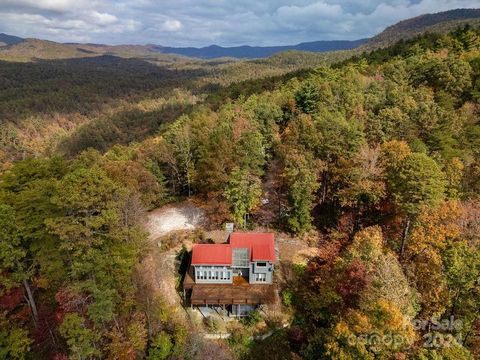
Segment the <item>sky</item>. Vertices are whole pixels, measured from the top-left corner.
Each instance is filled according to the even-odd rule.
[[[0,0],[0,32],[23,37],[32,37],[62,42],[86,42],[110,44],[155,44],[169,46],[204,46],[215,44],[223,46],[254,45],[260,46],[296,44],[301,42],[321,40],[352,40],[372,36],[398,21],[426,13],[431,13],[458,8],[480,8],[480,0],[391,0],[387,1],[365,0],[159,0]]]

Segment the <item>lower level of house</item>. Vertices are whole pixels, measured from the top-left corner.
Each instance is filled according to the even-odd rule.
[[[234,304],[232,305],[205,305],[196,307],[202,314],[202,315],[206,317],[212,315],[219,315],[222,317],[243,317],[248,316],[251,312],[256,310],[258,307],[258,305]]]
[[[273,303],[275,300],[275,287],[271,284],[251,284],[243,276],[237,275],[233,276],[230,283],[203,284],[195,282],[195,276],[191,267],[190,267],[185,276],[183,286],[186,303],[188,305],[203,308],[222,309],[229,316],[245,316],[259,305]]]

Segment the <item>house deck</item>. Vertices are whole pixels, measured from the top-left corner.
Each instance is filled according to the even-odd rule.
[[[198,284],[194,282],[193,274],[193,270],[190,266],[184,278],[183,286],[185,290],[191,290],[190,301],[191,305],[221,305],[244,304],[254,305],[265,304],[274,302],[275,296],[275,287],[270,284],[249,284],[244,278],[238,279],[234,279],[233,284]]]

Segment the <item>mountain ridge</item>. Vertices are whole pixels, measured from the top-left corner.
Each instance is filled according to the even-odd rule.
[[[434,13],[424,14],[411,18],[403,20],[387,27],[380,33],[370,38],[363,44],[359,48],[363,50],[370,50],[381,47],[386,47],[400,40],[406,40],[423,33],[428,32],[443,34],[456,29],[467,24],[474,25],[480,25],[480,9],[457,9]]]
[[[20,37],[7,34],[3,33],[0,33],[0,47],[3,46],[14,45],[24,41],[24,39]]]
[[[366,42],[369,39],[364,38],[356,40],[324,40],[308,42],[304,42],[293,45],[269,46],[254,46],[246,45],[231,47],[223,47],[215,44],[204,47],[170,47],[158,45],[151,45],[154,50],[164,54],[174,54],[205,59],[209,59],[223,57],[248,58],[263,58],[271,56],[277,53],[291,50],[317,52],[321,52],[343,50],[351,50]]]
[[[316,53],[353,49],[366,42],[369,39],[349,40],[340,40],[304,42],[294,45],[268,46],[254,46],[246,45],[234,47],[223,47],[215,44],[200,48],[192,47],[170,47],[153,44],[141,45],[112,45],[89,43],[76,43],[70,42],[62,43],[34,38],[22,38],[6,34],[0,34],[0,43],[5,43],[0,48],[0,59],[8,57],[9,53],[23,60],[36,59],[55,59],[57,54],[59,58],[73,58],[85,56],[113,55],[124,56],[141,54],[143,56],[147,55],[176,56],[208,60],[222,58],[230,58],[245,59],[266,58],[282,52],[293,51],[311,52]],[[2,35],[9,41],[2,42]]]

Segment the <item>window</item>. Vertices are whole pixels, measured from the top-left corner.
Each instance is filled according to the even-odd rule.
[[[266,267],[267,265],[267,263],[265,262],[257,262],[256,266],[257,265],[259,267]]]
[[[228,280],[230,279],[229,272],[227,271],[222,271],[221,274],[221,279],[224,280]]]
[[[212,266],[208,267],[199,267],[195,269],[195,275],[197,280],[229,280],[231,279],[231,275],[230,271],[231,270],[226,267],[219,267]]]
[[[266,282],[266,274],[259,273],[261,274],[256,274],[256,281],[259,282]]]

